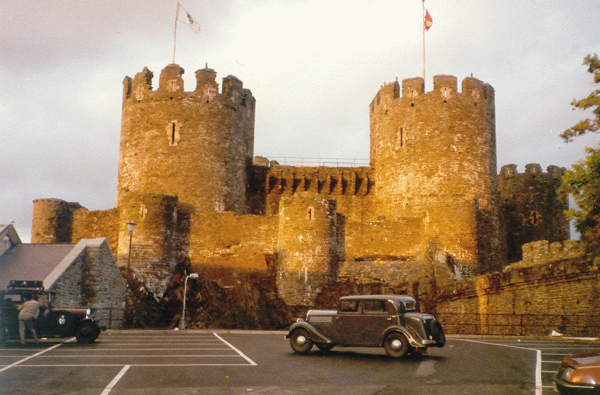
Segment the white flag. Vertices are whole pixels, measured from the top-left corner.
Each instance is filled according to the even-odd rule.
[[[200,25],[198,22],[194,21],[193,17],[187,12],[182,5],[178,3],[178,5],[177,20],[182,22],[190,26],[195,33],[199,33],[200,31]]]

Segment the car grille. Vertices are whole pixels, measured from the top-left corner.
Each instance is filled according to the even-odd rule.
[[[431,340],[433,337],[432,328],[433,330],[433,325],[435,320],[432,316],[428,318],[424,318],[423,320],[423,324],[426,336],[427,339]]]

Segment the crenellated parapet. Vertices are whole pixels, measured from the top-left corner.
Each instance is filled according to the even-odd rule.
[[[560,180],[566,170],[565,168],[552,165],[547,167],[547,172],[543,172],[541,165],[536,163],[530,163],[525,166],[525,172],[519,173],[515,164],[510,164],[502,166],[499,176],[503,183],[515,183],[522,179],[528,178],[533,179],[552,181]]]
[[[374,180],[374,176],[371,169],[367,167],[347,168],[309,167],[278,166],[271,168],[268,172],[268,177],[267,194],[272,194],[291,195],[304,192],[312,192],[322,194],[327,196],[336,195],[366,195],[370,193],[372,189]]]
[[[181,66],[175,64],[171,64],[161,71],[158,88],[154,91],[152,85],[154,73],[145,67],[142,71],[136,74],[134,78],[126,77],[124,81],[124,100],[142,101],[155,100],[180,100],[184,98],[188,100],[193,100],[206,103],[218,103],[237,106],[254,112],[256,102],[250,90],[243,88],[243,82],[231,75],[223,78],[222,90],[219,94],[219,88],[216,78],[217,73],[208,67],[195,71],[196,85],[194,90],[188,92],[184,90],[184,81],[182,77],[185,71]]]
[[[401,85],[397,81],[392,83],[387,83],[383,85],[371,103],[370,108],[371,112],[377,111],[380,107],[385,111],[387,106],[394,103],[393,100],[397,99],[402,101],[406,101],[405,105],[414,107],[425,99],[435,99],[435,101],[429,101],[427,105],[436,105],[459,104],[456,102],[466,100],[474,107],[482,103],[488,105],[494,103],[495,97],[494,88],[489,84],[481,81],[473,77],[467,77],[462,80],[461,91],[458,90],[457,77],[449,75],[436,75],[433,79],[433,90],[429,92],[425,92],[423,78],[419,77],[404,79]]]

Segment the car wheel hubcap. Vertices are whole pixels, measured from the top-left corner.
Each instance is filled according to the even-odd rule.
[[[305,336],[301,335],[296,338],[296,343],[300,346],[306,345],[307,339]]]
[[[395,339],[391,341],[390,345],[392,349],[396,350],[401,348],[402,347],[402,343],[399,339]]]

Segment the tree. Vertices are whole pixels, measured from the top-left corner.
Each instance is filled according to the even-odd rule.
[[[563,198],[571,195],[574,199],[578,209],[570,209],[565,212],[569,220],[575,219],[575,227],[580,233],[580,240],[583,244],[588,252],[595,253],[600,252],[600,150],[594,150],[588,149],[589,154],[584,161],[579,162],[573,165],[571,170],[566,171],[563,176],[561,185],[558,192]]]
[[[594,132],[596,133],[600,131],[600,89],[597,89],[585,98],[580,100],[574,100],[571,104],[574,109],[581,109],[585,110],[590,108],[594,108],[595,119],[588,118],[581,121],[572,127],[564,131],[560,136],[567,142],[572,141],[574,137],[580,136],[590,132]],[[583,64],[588,66],[588,72],[593,74],[594,83],[600,84],[600,60],[597,54],[585,56]]]
[[[569,195],[573,197],[578,208],[566,210],[566,215],[569,220],[575,219],[575,227],[580,233],[580,239],[588,252],[600,252],[600,149],[587,148],[588,155],[585,160],[574,164],[571,170],[567,170],[563,176],[561,185],[558,192],[561,197],[566,199]],[[566,130],[560,135],[566,142],[570,142],[576,137],[592,132],[600,132],[600,89],[597,89],[585,98],[580,100],[575,100],[571,103],[574,108],[586,110],[592,108],[595,119],[589,118],[581,121],[572,127]],[[592,73],[596,84],[600,84],[600,61],[597,54],[585,56],[583,65],[588,65],[588,72]]]

